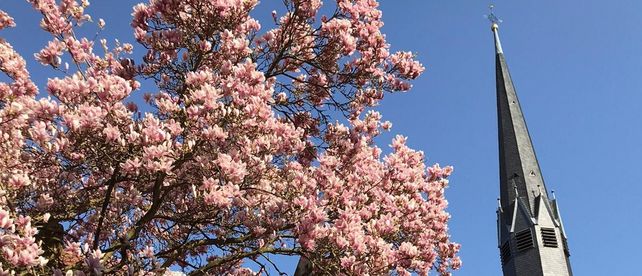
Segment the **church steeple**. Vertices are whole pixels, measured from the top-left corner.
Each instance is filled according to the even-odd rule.
[[[517,275],[521,276],[538,275],[572,275],[564,230],[555,199],[549,200],[547,191],[517,95],[507,66],[499,36],[499,20],[492,11],[493,5],[489,17],[495,43],[498,129],[499,143],[500,191],[499,207],[497,211],[498,219],[498,236],[502,267],[504,275]]]

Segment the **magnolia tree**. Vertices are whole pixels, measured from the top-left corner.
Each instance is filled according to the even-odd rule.
[[[84,0],[27,0],[41,16],[40,26],[52,38],[34,57],[50,75],[45,87],[36,87],[22,58],[5,39],[0,39],[0,93],[0,275],[25,274],[73,275],[186,273],[192,275],[251,275],[285,271],[279,255],[300,257],[308,262],[312,275],[401,275],[437,273],[447,275],[462,264],[456,254],[460,246],[449,240],[444,192],[452,168],[425,167],[423,153],[408,148],[402,135],[392,139],[390,154],[384,156],[373,140],[390,126],[374,108],[387,92],[408,91],[411,81],[425,69],[409,52],[391,53],[382,31],[382,15],[375,0],[339,0],[323,8],[321,0],[284,0],[281,15],[274,11],[266,29],[250,16],[258,0],[155,0],[133,7],[132,32],[143,53],[137,59],[130,44],[110,43],[98,37],[80,38],[78,28],[99,30],[106,26],[102,19],[94,21],[84,12],[90,3]],[[0,10],[0,29],[15,26],[12,16]]]

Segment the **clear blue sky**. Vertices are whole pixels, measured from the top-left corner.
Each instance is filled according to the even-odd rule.
[[[642,186],[640,182],[642,156],[642,1],[630,0],[611,1],[575,0],[506,1],[495,1],[497,14],[504,20],[500,30],[504,49],[528,124],[548,189],[556,191],[569,240],[572,266],[576,275],[636,275],[642,244]],[[483,1],[467,1],[383,0],[385,31],[393,49],[415,51],[428,70],[414,85],[413,92],[388,96],[381,106],[384,118],[393,121],[393,131],[378,141],[385,148],[393,135],[399,133],[409,136],[410,146],[426,151],[430,163],[452,164],[455,168],[447,194],[450,204],[452,238],[463,245],[461,250],[464,266],[456,275],[501,275],[497,248],[495,212],[498,193],[498,161],[493,42],[489,26],[484,17],[488,3]],[[30,11],[29,5],[19,0],[2,0],[0,7],[15,16],[20,28],[1,32],[0,36],[7,38],[30,62],[29,67],[41,86],[49,72],[36,64],[31,57],[47,40],[35,21],[28,21],[38,15]],[[89,13],[107,20],[105,35],[121,37],[122,42],[134,42],[129,26],[132,1],[94,0]],[[269,12],[281,1],[263,0],[260,19],[269,18]]]

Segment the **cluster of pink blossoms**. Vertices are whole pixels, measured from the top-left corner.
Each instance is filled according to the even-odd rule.
[[[6,12],[2,11],[0,11],[0,29],[3,29],[7,27],[14,27],[15,25],[14,19],[7,14]]]
[[[425,68],[408,52],[391,53],[381,29],[384,23],[376,0],[337,0],[333,14],[320,14],[322,1],[286,0],[284,14],[273,13],[272,27],[266,30],[250,15],[258,0],[154,0],[133,7],[133,36],[146,50],[138,59],[132,55],[133,45],[116,43],[111,49],[107,40],[94,41],[77,35],[77,28],[105,28],[103,19],[94,24],[85,11],[90,5],[86,0],[27,0],[42,15],[41,26],[52,38],[34,58],[58,76],[50,78],[40,94],[27,70],[25,61],[6,40],[0,39],[0,69],[10,81],[0,83],[0,276],[14,273],[68,275],[176,274],[180,271],[192,275],[256,275],[285,269],[269,259],[273,255],[299,256],[308,262],[314,275],[340,275],[429,274],[432,269],[445,276],[462,264],[456,254],[460,245],[450,242],[444,193],[452,168],[426,167],[423,153],[406,147],[406,137],[398,136],[391,142],[392,152],[384,157],[374,142],[381,131],[392,127],[375,108],[387,92],[407,91]],[[153,79],[156,86],[150,93],[141,92],[140,78]],[[16,24],[8,14],[0,10],[0,30]],[[135,101],[139,94],[146,102]]]

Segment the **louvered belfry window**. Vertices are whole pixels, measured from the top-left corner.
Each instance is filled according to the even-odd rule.
[[[533,247],[533,242],[532,233],[530,229],[525,229],[515,234],[516,246],[517,250],[519,251],[523,251]]]
[[[502,264],[505,264],[510,260],[511,256],[510,246],[509,241],[506,241],[501,247],[500,251]]]
[[[557,248],[558,244],[556,235],[555,230],[554,228],[541,228],[541,232],[542,236],[543,244],[546,247],[552,247]]]

